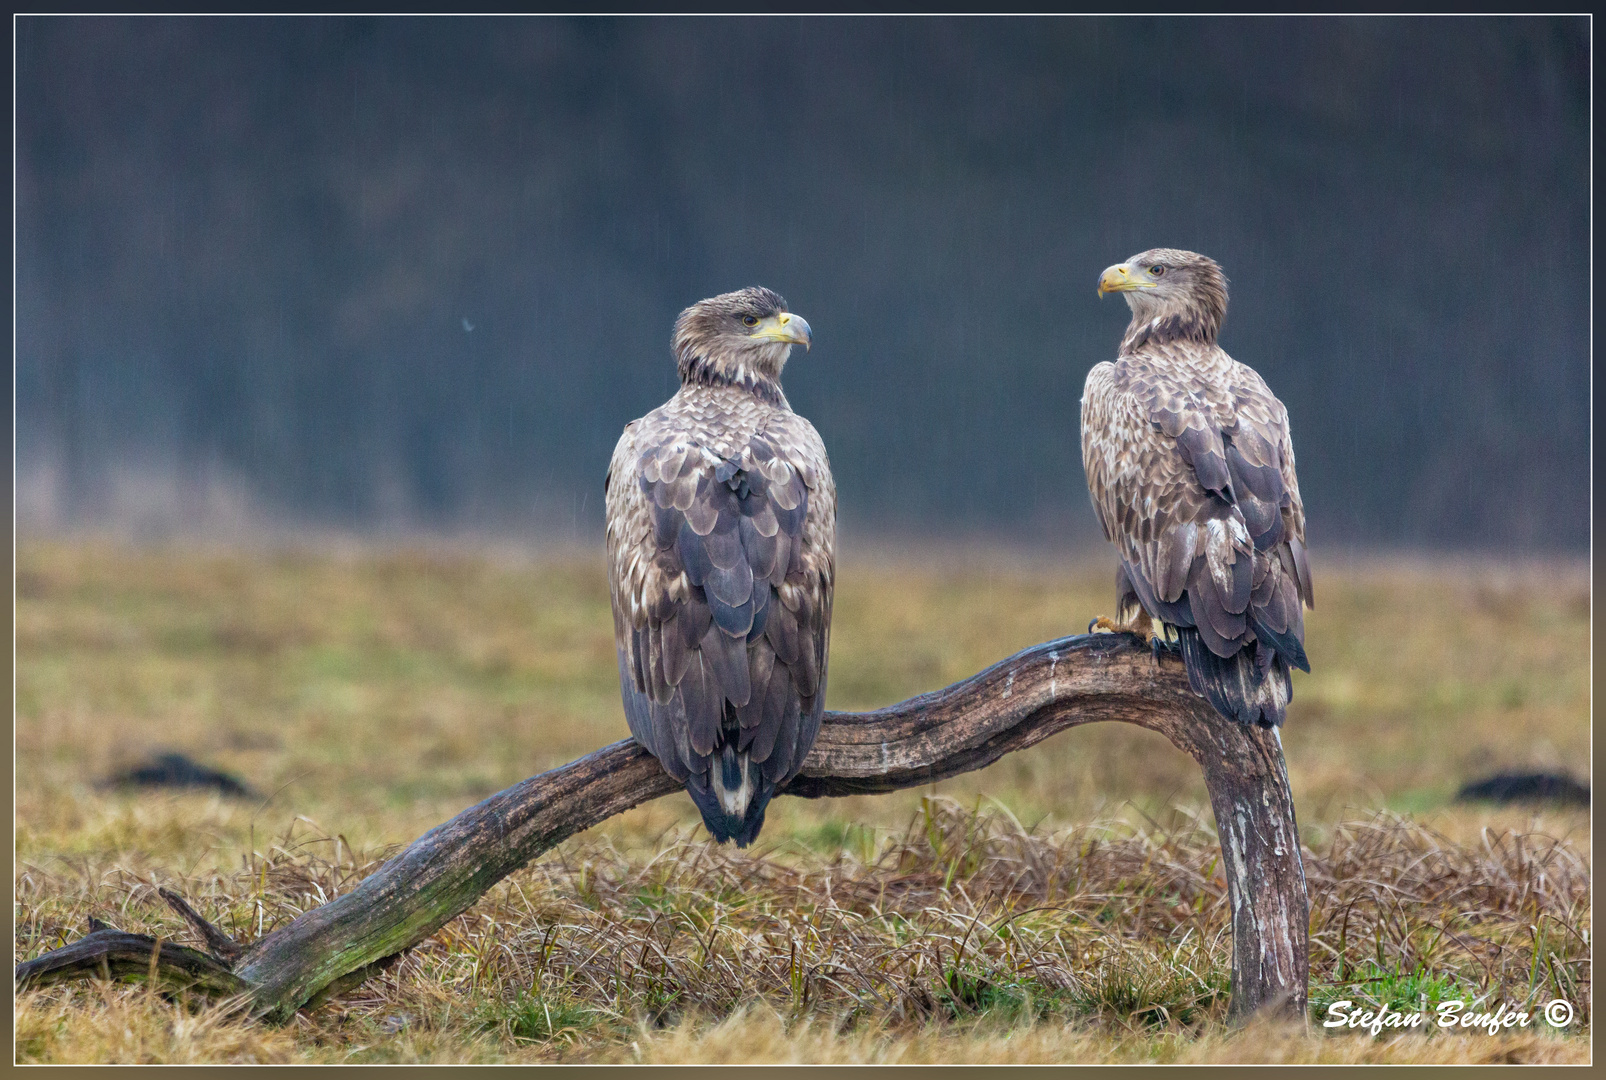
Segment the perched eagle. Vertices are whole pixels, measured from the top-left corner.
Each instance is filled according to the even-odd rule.
[[[624,707],[631,732],[691,794],[712,837],[745,846],[757,836],[773,793],[797,774],[817,735],[823,712],[833,587],[836,495],[824,445],[812,425],[790,409],[779,380],[793,344],[811,345],[811,328],[772,290],[753,287],[701,301],[680,314],[671,337],[682,387],[668,402],[627,426],[614,451],[605,485],[609,576]]]
[[[1286,409],[1255,371],[1229,357],[1216,343],[1227,309],[1227,281],[1218,263],[1200,254],[1154,248],[1103,271],[1098,293],[1124,292],[1133,313],[1115,361],[1094,365],[1085,382],[1081,419],[1083,460],[1092,502],[1105,534],[1119,550],[1117,623],[1101,617],[1094,626],[1137,632],[1156,646],[1179,644],[1192,687],[1228,718],[1270,727],[1282,725],[1291,695],[1290,666],[1310,671],[1305,652],[1302,605],[1313,605],[1312,583],[1304,544],[1305,526]]]

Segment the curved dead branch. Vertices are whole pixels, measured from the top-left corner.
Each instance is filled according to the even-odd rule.
[[[1237,1018],[1270,1006],[1303,1016],[1308,982],[1308,910],[1297,829],[1277,733],[1228,722],[1190,691],[1179,659],[1159,657],[1127,635],[1084,635],[1037,645],[943,690],[869,713],[827,713],[805,769],[782,793],[810,798],[881,792],[921,785],[979,768],[1065,728],[1095,721],[1122,721],[1158,731],[1200,763],[1209,789],[1223,850],[1234,929],[1232,1014]],[[246,993],[255,1012],[279,1022],[361,982],[467,909],[498,881],[570,836],[644,802],[681,788],[634,742],[622,741],[497,793],[421,837],[350,891],[246,946],[238,946],[173,895],[164,894],[209,945],[209,954],[107,929],[17,966],[18,984],[96,974],[146,977],[159,968],[165,982],[217,993]]]

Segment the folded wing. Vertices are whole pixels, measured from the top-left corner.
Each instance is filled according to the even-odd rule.
[[[1191,683],[1224,713],[1248,722],[1281,723],[1289,694],[1288,667],[1309,668],[1303,645],[1302,605],[1313,600],[1286,411],[1252,370],[1236,365],[1232,387],[1193,386],[1137,355],[1096,366],[1089,376],[1083,403],[1083,455],[1095,512],[1123,558],[1117,586],[1152,616],[1181,630]]]
[[[610,536],[617,648],[630,730],[704,806],[713,774],[730,748],[757,769],[760,807],[772,791],[796,775],[816,737],[823,708],[833,576],[834,493],[822,457],[804,436],[819,436],[779,421],[762,429],[726,457],[673,430],[640,439],[609,474]]]

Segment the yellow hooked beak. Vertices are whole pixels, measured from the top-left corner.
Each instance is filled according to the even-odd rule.
[[[1099,280],[1098,293],[1100,299],[1106,292],[1123,292],[1156,287],[1156,283],[1140,273],[1135,275],[1126,263],[1112,265],[1104,270]]]
[[[812,333],[809,324],[801,316],[788,312],[783,312],[761,319],[751,334],[757,339],[803,345],[808,350],[812,341]]]

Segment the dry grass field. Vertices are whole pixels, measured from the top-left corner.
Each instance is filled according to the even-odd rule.
[[[1565,769],[1586,780],[1589,742],[1589,592],[1584,564],[1322,558],[1317,552],[1317,609],[1307,616],[1313,675],[1298,675],[1284,740],[1312,880],[1312,1017],[1340,998],[1410,1010],[1457,998],[1489,1008],[1570,999],[1578,1019],[1561,1033],[1541,1024],[1500,1034],[1227,1027],[1228,918],[1207,799],[1194,765],[1157,736],[1116,724],[1078,728],[934,789],[839,800],[777,799],[759,844],[747,852],[711,847],[684,795],[657,800],[569,841],[513,877],[382,976],[278,1029],[196,1000],[167,1000],[139,986],[86,983],[22,991],[15,1012],[18,1061],[1587,1061],[1590,1029],[1588,815],[1583,810],[1455,804],[1460,783],[1503,768]],[[19,960],[76,938],[92,914],[125,929],[190,940],[154,890],[168,885],[245,941],[358,881],[391,851],[488,794],[624,736],[601,553],[357,547],[254,551],[30,540],[18,548],[15,935]],[[828,705],[868,709],[951,683],[1033,643],[1081,630],[1114,599],[1108,555],[1076,559],[956,549],[852,556],[839,569]],[[254,796],[103,787],[101,779],[170,749],[243,778]]]

